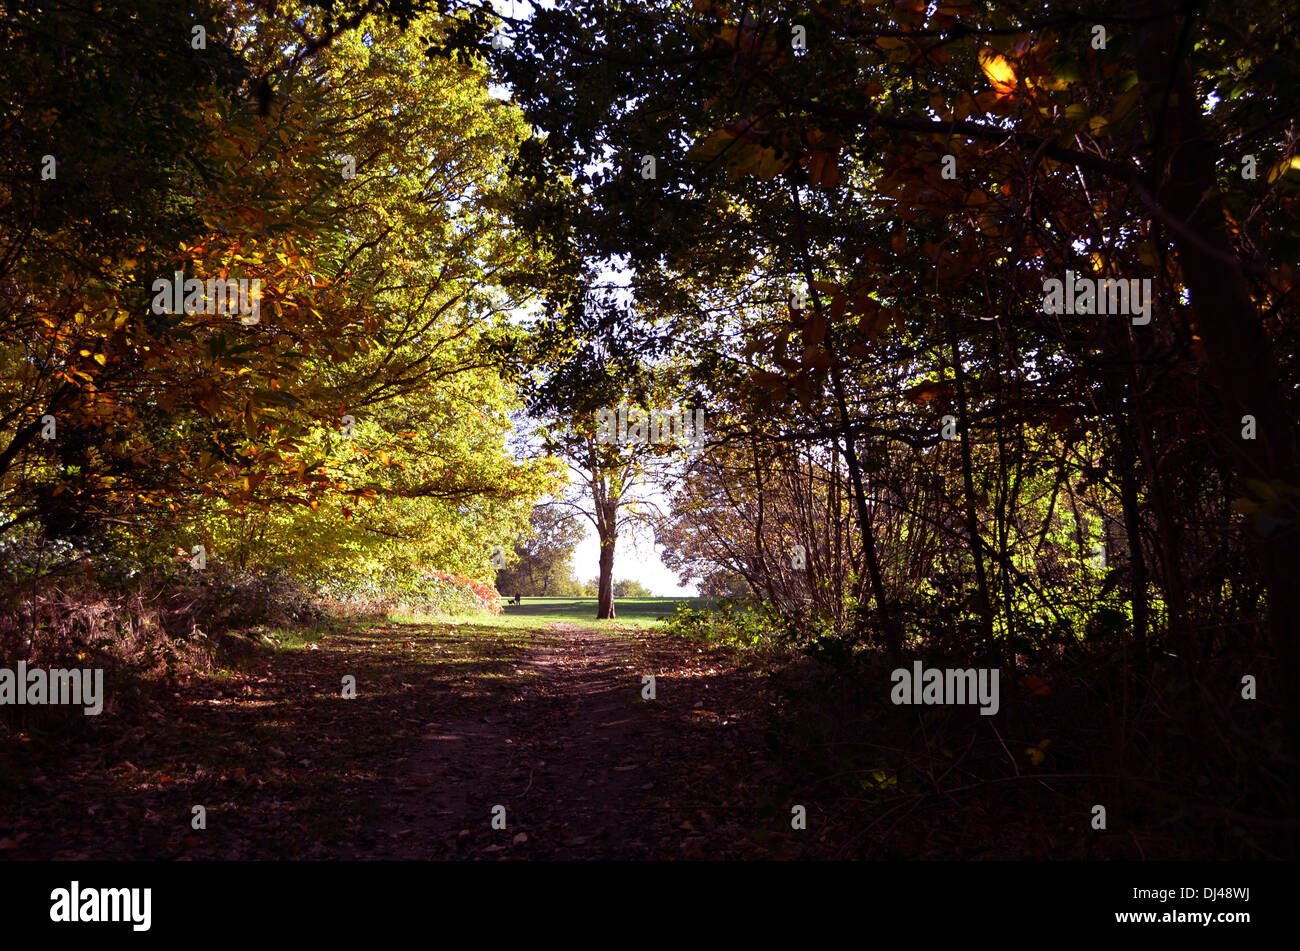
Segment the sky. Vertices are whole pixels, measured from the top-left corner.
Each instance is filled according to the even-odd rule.
[[[647,532],[644,538],[636,539],[621,535],[616,549],[614,573],[615,580],[636,580],[646,586],[653,594],[662,596],[683,595],[698,595],[696,586],[683,586],[675,574],[663,565],[652,539]],[[587,519],[581,518],[586,530],[586,536],[579,545],[572,560],[575,577],[582,581],[590,580],[598,574],[599,545],[594,528]]]

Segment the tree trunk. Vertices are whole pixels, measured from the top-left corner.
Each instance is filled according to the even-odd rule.
[[[600,545],[597,619],[616,619],[613,591],[613,571],[615,550],[617,535],[612,531],[608,533],[603,525],[600,530]]]
[[[618,518],[625,481],[618,477],[616,471],[602,465],[593,445],[589,465],[592,476],[590,485],[592,492],[594,521],[600,546],[599,559],[597,620],[611,620],[616,618],[613,590],[613,571],[615,551],[618,533]]]
[[[1148,103],[1157,120],[1152,170],[1164,173],[1157,195],[1163,207],[1187,226],[1188,234],[1171,234],[1203,347],[1203,358],[1221,399],[1217,449],[1230,460],[1238,477],[1295,486],[1300,483],[1295,426],[1287,393],[1280,386],[1278,367],[1240,265],[1208,252],[1208,248],[1230,253],[1232,247],[1220,203],[1215,176],[1217,145],[1208,138],[1185,60],[1180,59],[1174,18],[1155,20],[1144,29],[1137,65]],[[1243,538],[1256,557],[1269,606],[1269,627],[1279,669],[1279,685],[1285,696],[1289,754],[1288,773],[1296,803],[1300,802],[1300,602],[1293,594],[1295,579],[1300,576],[1300,546],[1286,526],[1295,516],[1294,510],[1277,515],[1282,525],[1267,533],[1247,527]],[[1250,440],[1241,437],[1242,416],[1255,417],[1258,438]],[[1296,851],[1296,836],[1292,834],[1289,850]]]
[[[824,346],[831,359],[830,378],[838,420],[835,436],[844,440],[843,454],[848,470],[856,509],[861,548],[873,596],[877,621],[885,647],[896,664],[902,661],[904,641],[902,626],[889,610],[882,572],[877,554],[871,517],[865,494],[865,488],[858,459],[842,376],[839,365],[839,350],[834,341],[834,329],[828,321]],[[816,281],[804,229],[803,210],[797,189],[791,194],[797,213],[794,220],[805,280],[810,291]],[[869,614],[865,605],[859,600],[855,620],[855,634],[861,638],[868,633]],[[812,292],[811,298],[815,312],[822,317],[824,312],[819,295]]]
[[[952,334],[950,341],[957,397],[960,460],[965,498],[965,514],[976,579],[977,604],[980,617],[983,646],[988,663],[995,667],[1003,667],[1003,662],[994,632],[992,601],[989,594],[975,494],[967,398],[964,367],[955,334]]]
[[[1137,463],[1130,438],[1127,434],[1121,434],[1116,442],[1122,506],[1130,560],[1129,585],[1129,596],[1133,617],[1135,647],[1142,659],[1138,663],[1145,663],[1147,637],[1149,625],[1149,608],[1147,596],[1147,570],[1142,545],[1137,479],[1135,472]]]

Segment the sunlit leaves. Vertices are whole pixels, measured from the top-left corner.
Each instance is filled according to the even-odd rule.
[[[1017,79],[1016,74],[1010,63],[993,49],[987,47],[980,49],[978,56],[980,67],[996,92],[1003,97],[1008,97],[1015,93],[1017,85]]]

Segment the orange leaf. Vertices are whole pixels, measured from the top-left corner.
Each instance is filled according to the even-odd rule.
[[[1025,675],[1022,679],[1022,684],[1029,689],[1036,695],[1048,695],[1050,692],[1050,687],[1042,680],[1031,675]]]
[[[940,397],[946,397],[951,395],[951,387],[945,383],[932,381],[913,387],[907,391],[908,398],[918,405]]]
[[[999,96],[1007,96],[1015,92],[1017,84],[1016,75],[1011,65],[1005,58],[989,47],[984,47],[978,52],[978,57],[981,68]]]
[[[826,324],[825,317],[814,315],[804,325],[801,330],[802,341],[807,346],[817,345],[821,344],[825,336]]]

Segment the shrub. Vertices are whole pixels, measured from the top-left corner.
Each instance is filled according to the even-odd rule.
[[[753,646],[774,644],[785,637],[785,626],[780,620],[752,607],[741,606],[726,600],[713,609],[691,609],[683,605],[666,621],[666,631],[699,642],[716,642],[733,645]]]
[[[365,605],[373,610],[422,614],[455,615],[498,614],[503,612],[500,595],[494,585],[465,576],[425,567],[414,571],[386,569],[370,576],[363,575],[318,580],[313,586],[318,594],[345,605]]]

